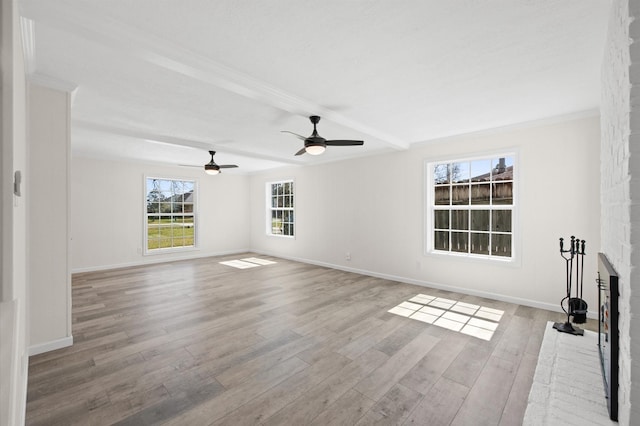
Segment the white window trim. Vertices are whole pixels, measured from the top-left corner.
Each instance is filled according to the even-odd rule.
[[[142,188],[143,216],[142,233],[143,247],[142,252],[143,256],[151,256],[174,253],[181,253],[195,251],[199,251],[199,236],[200,232],[198,208],[199,210],[199,183],[197,179],[192,177],[161,177],[153,175],[144,175]],[[146,204],[147,194],[146,185],[148,179],[187,181],[194,182],[195,199],[193,217],[194,215],[194,245],[192,246],[154,249],[148,250],[147,208],[147,202]]]
[[[428,257],[437,257],[442,259],[487,262],[519,267],[521,263],[521,237],[519,217],[520,175],[521,166],[519,160],[520,156],[519,149],[509,148],[509,149],[489,151],[457,157],[452,156],[428,158],[424,160],[424,175],[423,179],[424,187],[424,208],[423,212],[424,224],[424,255]],[[464,162],[487,159],[492,159],[508,156],[513,157],[514,166],[513,185],[514,198],[512,206],[501,206],[501,209],[512,209],[512,247],[512,257],[504,257],[493,255],[474,254],[470,253],[448,252],[434,249],[433,211],[437,209],[433,205],[433,168],[435,164],[446,163]],[[477,205],[468,205],[464,209],[475,210],[484,210],[487,206]]]
[[[290,239],[295,239],[297,234],[297,228],[296,205],[297,203],[296,186],[294,179],[290,178],[291,179],[283,179],[266,182],[265,187],[265,203],[266,209],[265,213],[266,235],[272,237]],[[273,184],[283,184],[286,183],[293,183],[293,194],[294,206],[289,209],[294,212],[293,231],[293,235],[272,234],[271,214],[272,210],[271,201],[271,188]]]

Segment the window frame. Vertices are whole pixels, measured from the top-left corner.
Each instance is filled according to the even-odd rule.
[[[143,255],[154,255],[179,252],[194,251],[199,249],[199,234],[198,211],[199,200],[198,199],[199,187],[197,179],[189,177],[164,177],[148,175],[143,175],[143,230]],[[193,216],[193,245],[172,247],[149,248],[148,227],[148,217],[156,214],[148,212],[147,191],[147,182],[151,179],[175,182],[187,182],[193,184],[193,212],[172,213],[171,211],[170,216]]]
[[[520,265],[520,251],[519,204],[519,191],[520,173],[519,150],[511,149],[492,151],[456,157],[452,156],[424,159],[424,166],[424,234],[424,255],[452,259],[462,259],[496,262],[516,266]],[[492,160],[502,157],[511,157],[513,161],[512,192],[513,198],[512,203],[507,205],[488,203],[490,204],[472,204],[471,201],[464,205],[452,204],[437,206],[435,202],[435,192],[434,169],[437,164],[470,163],[475,161]],[[475,233],[494,235],[511,234],[511,256],[502,256],[491,254],[470,253],[471,249],[466,252],[459,252],[451,249],[443,250],[435,248],[435,230],[434,217],[436,210],[450,211],[455,210],[474,211],[489,210],[489,222],[488,231],[472,230],[470,221],[465,232],[470,236]],[[493,231],[491,224],[492,212],[498,210],[511,210],[511,232],[505,232]],[[449,223],[449,232],[454,232],[451,227]],[[471,212],[468,217],[471,221]]]
[[[266,220],[266,232],[267,236],[291,239],[295,239],[296,233],[296,220],[295,216],[296,194],[296,187],[294,179],[285,179],[274,181],[266,182],[265,186]],[[272,226],[273,211],[287,211],[291,213],[293,220],[289,223],[292,234],[290,235],[273,233],[273,224]],[[272,197],[273,185],[279,184],[283,185],[288,183],[293,187],[290,193],[292,197],[290,206],[274,207],[272,205]]]

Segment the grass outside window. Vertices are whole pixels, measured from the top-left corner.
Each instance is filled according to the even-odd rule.
[[[146,218],[145,222],[146,234],[146,251],[165,249],[195,247],[196,243],[195,198],[195,182],[168,179],[146,178]]]

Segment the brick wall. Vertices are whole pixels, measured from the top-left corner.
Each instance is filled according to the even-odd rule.
[[[602,73],[601,118],[601,249],[609,258],[620,277],[620,343],[620,367],[619,412],[620,424],[632,424],[631,419],[640,419],[640,336],[640,296],[638,279],[640,271],[635,265],[640,265],[640,181],[640,162],[638,156],[640,152],[640,20],[634,22],[634,17],[640,17],[640,0],[612,0],[608,37],[603,59]]]
[[[631,367],[630,400],[630,419],[640,419],[640,278],[640,180],[640,118],[640,0],[629,0],[629,16],[630,54],[631,62],[629,73],[631,86],[630,101],[630,133],[628,146],[630,209],[630,239],[631,247],[630,254],[631,258],[630,263],[632,265],[629,283],[629,299],[630,311],[632,315],[629,326]]]

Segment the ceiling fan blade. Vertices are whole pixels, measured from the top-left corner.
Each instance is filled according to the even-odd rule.
[[[363,145],[365,141],[351,140],[328,140],[324,143],[329,146],[356,146]]]
[[[219,165],[220,168],[236,168],[239,166],[235,165]]]
[[[301,135],[297,134],[293,132],[287,131],[282,131],[280,132],[287,133],[291,134],[295,136],[301,140],[306,140],[307,138]]]
[[[179,164],[179,166],[184,167],[196,167],[201,168],[204,166],[200,165],[193,165],[183,164]]]
[[[306,148],[302,148],[302,149],[298,151],[295,155],[296,156],[298,156],[304,154],[306,152]]]

